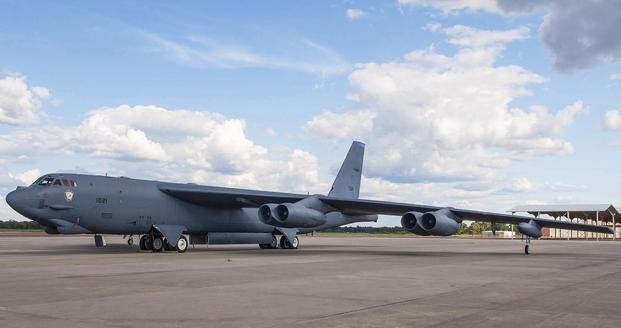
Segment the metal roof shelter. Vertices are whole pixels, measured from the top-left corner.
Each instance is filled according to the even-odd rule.
[[[604,225],[613,227],[614,233],[611,239],[616,239],[616,227],[621,218],[621,214],[617,210],[612,204],[560,204],[556,205],[518,205],[506,211],[514,214],[518,212],[526,212],[537,217],[543,214],[548,215],[560,220],[563,217],[571,221],[575,220],[582,220],[588,224],[589,222],[600,225],[600,220]],[[586,232],[584,236],[586,239]],[[570,237],[572,236],[570,231]]]

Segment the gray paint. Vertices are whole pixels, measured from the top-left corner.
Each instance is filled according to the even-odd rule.
[[[146,234],[154,229],[162,233],[174,245],[180,234],[201,235],[219,233],[242,233],[257,234],[263,238],[265,234],[282,233],[290,240],[299,232],[304,233],[356,222],[377,221],[377,214],[400,215],[410,212],[428,213],[438,211],[456,222],[466,219],[518,224],[522,222],[536,222],[539,227],[555,227],[607,233],[612,233],[611,228],[485,212],[433,206],[357,199],[359,191],[364,145],[354,141],[328,196],[295,194],[164,182],[117,177],[75,174],[51,174],[46,176],[76,181],[77,185],[54,186],[33,184],[29,187],[20,187],[6,196],[7,203],[19,213],[46,226],[46,231],[59,233],[86,230],[92,233],[117,234]],[[326,224],[311,228],[280,228],[260,221],[257,208],[262,204],[299,203],[326,211]]]

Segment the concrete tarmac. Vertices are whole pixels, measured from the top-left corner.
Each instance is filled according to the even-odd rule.
[[[251,245],[197,247],[184,254],[139,252],[137,246],[130,247],[118,236],[105,236],[109,246],[103,249],[94,248],[92,236],[72,236],[24,237],[0,235],[0,327],[293,327],[515,327],[621,327],[621,243],[585,241],[533,241],[531,255],[524,255],[520,240],[486,240],[451,238],[357,238],[302,237],[300,250],[263,250]]]

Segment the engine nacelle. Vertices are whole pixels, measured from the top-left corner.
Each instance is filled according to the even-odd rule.
[[[428,212],[423,214],[418,221],[423,230],[427,232],[432,235],[443,236],[447,236],[455,234],[459,231],[459,218],[449,209],[445,208],[432,212]]]
[[[542,235],[541,228],[534,220],[530,220],[527,224],[526,222],[519,223],[517,228],[519,232],[523,234],[524,235],[534,238],[540,238]]]
[[[327,220],[326,216],[322,212],[299,205],[290,203],[283,203],[285,204],[278,205],[275,210],[276,213],[275,218],[278,220],[282,227],[295,228],[293,227],[304,228],[310,228],[319,226],[325,224]]]
[[[401,223],[402,227],[412,233],[423,236],[428,236],[431,234],[424,230],[420,225],[420,220],[423,214],[418,212],[408,212],[403,215],[401,219]]]
[[[262,205],[259,209],[259,216],[262,222],[278,227],[289,228],[311,228],[320,226],[326,223],[327,219],[326,215],[316,210],[305,207],[301,205],[290,203],[284,203],[279,205],[270,204]]]
[[[274,216],[276,206],[279,206],[276,204],[265,204],[261,206],[260,206],[258,210],[258,214],[261,221],[266,224],[276,226],[278,226],[278,221]]]

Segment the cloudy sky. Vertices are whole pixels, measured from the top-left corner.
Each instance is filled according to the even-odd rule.
[[[112,5],[107,2],[0,0],[0,219],[21,219],[3,200],[7,192],[48,172],[77,172],[284,191],[326,193],[352,140],[360,140],[368,144],[361,197],[498,211],[523,203],[620,203],[621,138],[621,0],[514,1],[488,0],[294,1],[194,3],[118,1]],[[397,225],[399,219],[384,217],[379,225]]]

